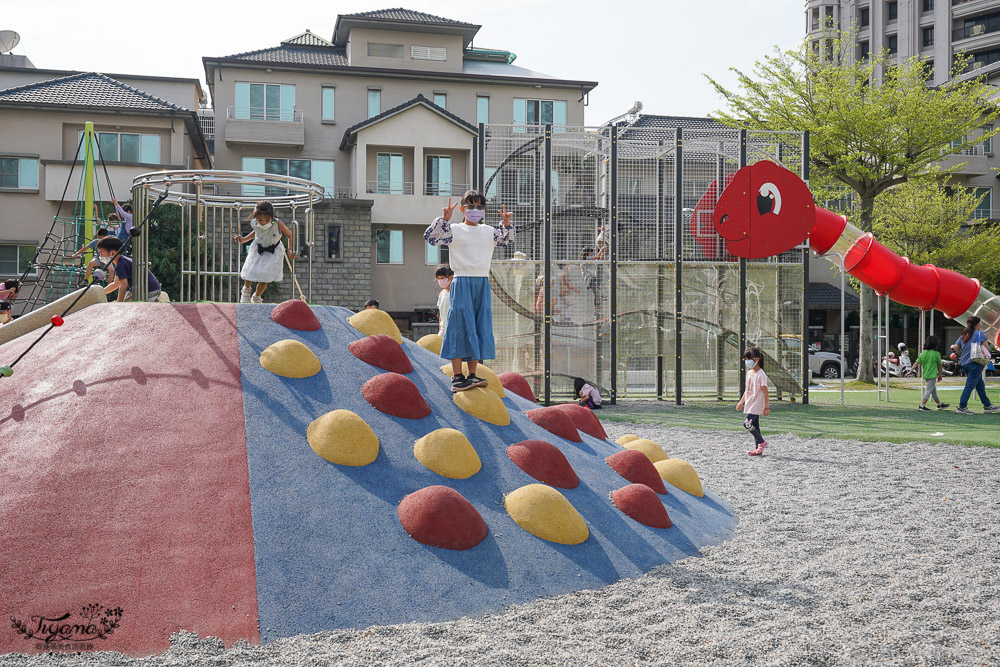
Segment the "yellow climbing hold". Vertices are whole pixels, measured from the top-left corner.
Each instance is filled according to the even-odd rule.
[[[321,370],[321,364],[318,358],[306,345],[299,341],[288,339],[274,343],[263,351],[260,356],[260,364],[267,370],[280,376],[292,378],[306,378],[314,375]]]
[[[476,375],[488,381],[487,389],[492,390],[498,397],[503,398],[506,396],[504,388],[498,376],[489,368],[483,364],[478,364],[476,370]],[[452,366],[449,362],[441,367],[442,372],[450,378],[452,375]],[[468,374],[468,364],[463,361],[462,370],[463,374]]]
[[[622,436],[615,441],[618,444],[623,446],[627,443],[636,440],[640,439],[639,436],[632,434],[627,434]]]
[[[648,457],[653,464],[668,458],[665,452],[658,444],[647,439],[638,438],[621,444],[626,449],[636,450],[640,451]]]
[[[505,508],[513,520],[522,528],[536,537],[560,544],[573,545],[586,541],[589,535],[589,531],[583,518],[568,500],[558,490],[543,484],[529,484],[510,493],[504,499]]]
[[[379,450],[379,440],[371,428],[359,415],[347,410],[339,409],[327,413],[313,421],[307,428],[307,439],[313,450],[322,458],[333,463],[350,466],[364,466],[376,460]]]
[[[498,396],[487,388],[476,388],[453,394],[455,404],[467,413],[477,418],[492,424],[503,426],[510,425],[510,416],[505,406]]]
[[[429,334],[420,338],[417,342],[418,345],[438,355],[440,355],[443,339],[439,334]]]
[[[692,465],[683,459],[670,458],[653,463],[660,476],[664,481],[681,490],[693,495],[700,497],[704,495],[699,477]]]
[[[427,468],[444,477],[452,479],[466,479],[477,473],[481,468],[481,462],[475,450],[466,436],[458,430],[450,428],[442,428],[434,431],[417,440],[414,446],[414,456]]]
[[[384,311],[374,309],[369,310],[363,310],[355,314],[348,319],[348,323],[366,335],[382,334],[391,336],[398,343],[402,344],[402,338],[398,327],[389,314]]]

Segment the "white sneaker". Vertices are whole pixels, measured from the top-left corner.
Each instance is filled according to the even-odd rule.
[[[240,298],[240,303],[251,303],[251,291],[245,287],[241,289]]]
[[[252,303],[263,303],[263,300],[261,296],[253,295],[250,299],[251,304]]]

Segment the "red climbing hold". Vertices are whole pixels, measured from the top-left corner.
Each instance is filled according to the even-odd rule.
[[[51,324],[56,327],[62,326],[64,324],[64,320],[60,315],[55,315],[51,317]]]
[[[672,525],[665,507],[657,495],[647,486],[643,484],[631,484],[613,492],[611,496],[612,502],[625,514],[640,523],[655,528],[670,528]]]
[[[298,299],[291,299],[283,302],[272,308],[271,319],[275,322],[287,328],[303,331],[315,331],[320,329],[320,323],[311,308],[305,301]]]
[[[623,450],[605,459],[606,463],[623,478],[632,483],[645,485],[658,494],[667,494],[667,490],[656,468],[647,456],[638,450]]]
[[[577,429],[569,415],[562,411],[556,406],[550,407],[538,408],[526,411],[525,414],[531,421],[552,433],[573,442],[583,442]]]
[[[357,358],[378,368],[395,373],[407,374],[413,371],[411,362],[400,344],[394,340],[391,336],[383,334],[374,334],[351,342],[348,346],[349,351]]]
[[[572,420],[577,429],[599,439],[607,440],[607,435],[596,415],[592,410],[576,403],[568,403],[559,405],[554,407],[566,413]]]
[[[579,479],[563,453],[556,447],[550,443],[539,440],[527,440],[507,447],[507,456],[524,472],[540,482],[559,488],[569,489],[576,488],[579,484]]]
[[[520,374],[516,372],[503,372],[498,377],[504,389],[520,396],[534,403],[538,402],[527,380]]]
[[[421,419],[431,414],[431,409],[414,383],[402,374],[390,372],[377,375],[364,384],[361,390],[364,397],[373,407],[386,414],[397,417],[409,419]]]
[[[426,545],[455,550],[465,550],[474,547],[486,537],[488,530],[486,523],[474,506],[457,491],[446,486],[436,485],[423,488],[404,497],[397,509],[398,516],[403,529],[415,540]]]

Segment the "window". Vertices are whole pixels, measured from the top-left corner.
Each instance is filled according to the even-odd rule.
[[[992,217],[992,188],[988,187],[975,187],[973,191],[974,196],[982,198],[974,213],[974,219],[988,219]]]
[[[928,12],[932,12],[934,9],[934,0],[922,0],[922,10],[924,13]]]
[[[0,161],[0,188],[5,188],[29,190],[38,190],[38,158],[2,157]]]
[[[237,81],[235,85],[235,106],[232,118],[246,120],[263,120],[287,122],[295,121],[295,85],[242,82]]]
[[[445,156],[429,155],[426,159],[426,183],[425,194],[435,196],[452,196],[452,160],[451,156]]]
[[[369,57],[376,57],[395,58],[402,59],[403,55],[403,45],[377,43],[369,42],[367,45],[367,52]]]
[[[859,23],[860,27],[864,28],[869,26],[870,22],[870,7],[864,7],[859,10]]]
[[[897,51],[897,41],[898,43],[897,35],[891,35],[886,38],[886,47],[890,56],[896,55]]]
[[[403,264],[403,234],[402,230],[379,229],[376,233],[376,262],[379,264]]]
[[[922,47],[929,47],[934,45],[934,27],[927,27],[921,29],[922,41]]]
[[[327,249],[327,258],[334,260],[343,260],[342,249],[342,225],[333,224],[328,226],[327,231],[328,240]]]
[[[29,267],[31,262],[34,258],[37,246],[33,245],[0,245],[0,275],[9,276],[17,276],[25,272]],[[37,272],[33,269],[28,272],[28,275],[33,275]]]
[[[543,100],[514,98],[514,125],[540,125],[551,124],[564,129],[566,124],[567,108],[567,102],[563,100]]]
[[[865,60],[869,57],[870,49],[869,42],[867,40],[859,42],[858,57],[859,60]]]
[[[490,98],[487,96],[477,96],[477,123],[489,124],[489,104]]]
[[[446,47],[434,47],[413,45],[411,48],[411,59],[416,60],[446,61]]]
[[[98,160],[103,157],[105,162],[124,162],[154,164],[161,164],[160,145],[160,134],[141,134],[106,132],[95,132],[98,144],[94,152],[94,159]],[[81,142],[78,159],[84,159],[86,148]],[[81,129],[78,133],[78,142],[84,133]]]
[[[381,91],[376,89],[370,89],[368,92],[368,119],[376,116],[380,113],[381,103]]]
[[[892,0],[887,3],[887,21],[892,21],[898,19],[898,3],[896,0]]]
[[[442,109],[446,109],[447,95],[444,93],[434,93],[433,98],[434,104],[442,108]]]
[[[242,161],[242,167],[243,171],[289,176],[311,180],[323,186],[327,197],[334,197],[334,161],[291,159],[280,159],[244,157]],[[242,186],[243,196],[252,197],[265,197],[280,196],[285,194],[283,188],[258,186]]]
[[[335,119],[334,107],[335,97],[335,87],[322,87],[322,121],[334,121]]]
[[[377,153],[377,177],[376,192],[382,194],[403,194],[404,190],[403,177],[403,154]]]

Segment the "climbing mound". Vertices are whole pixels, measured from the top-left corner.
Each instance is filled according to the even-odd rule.
[[[407,374],[414,370],[410,360],[399,343],[390,336],[382,334],[373,334],[352,342],[348,346],[349,351],[357,358],[371,365],[386,371],[402,374]]]

